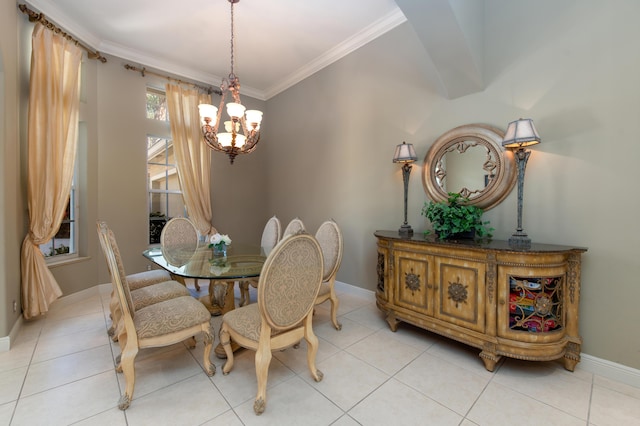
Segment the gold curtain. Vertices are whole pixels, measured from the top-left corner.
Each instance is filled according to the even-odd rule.
[[[202,235],[207,235],[217,232],[211,223],[212,217],[210,187],[211,153],[208,147],[201,140],[201,132],[198,105],[202,103],[211,103],[210,96],[193,89],[187,89],[178,85],[166,84],[166,92],[173,143],[179,179],[185,203],[189,217]]]
[[[28,319],[47,313],[50,304],[63,294],[47,265],[39,245],[47,242],[57,233],[63,218],[70,193],[76,154],[79,103],[79,78],[82,49],[70,41],[37,23],[32,34],[32,49],[28,117],[28,163],[27,167],[28,191],[29,231],[23,242],[21,256],[22,294],[23,316]]]

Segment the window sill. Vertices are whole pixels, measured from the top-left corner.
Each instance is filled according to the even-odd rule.
[[[54,261],[48,262],[47,261],[47,266],[51,269],[58,267],[65,266],[76,263],[87,261],[91,259],[91,257],[86,257],[79,256],[75,257],[72,257],[64,259],[59,259]]]

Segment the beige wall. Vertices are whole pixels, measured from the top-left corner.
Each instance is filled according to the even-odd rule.
[[[19,263],[20,249],[23,237],[24,207],[20,182],[20,154],[18,117],[20,104],[19,100],[18,33],[15,2],[7,1],[0,1],[0,170],[0,326],[0,336],[8,336],[19,315],[19,309],[15,314],[12,307],[14,299],[20,306],[20,274]]]
[[[639,154],[633,124],[640,112],[640,51],[623,47],[640,37],[635,20],[640,11],[640,3],[633,0],[599,1],[564,1],[486,0],[484,62],[485,90],[456,99],[444,99],[433,65],[408,23],[402,25],[265,103],[242,97],[247,106],[265,110],[263,141],[254,154],[238,158],[232,167],[221,154],[213,153],[212,191],[215,227],[237,239],[257,239],[267,218],[275,213],[285,222],[299,215],[312,233],[326,218],[333,217],[342,227],[345,240],[344,261],[337,277],[340,281],[373,291],[376,283],[375,229],[397,229],[403,221],[401,171],[391,160],[395,145],[404,141],[414,144],[420,158],[441,133],[461,124],[482,122],[505,128],[508,122],[523,116],[533,118],[543,139],[533,150],[526,173],[524,228],[536,242],[587,246],[590,250],[584,255],[580,326],[586,354],[640,369],[640,334],[636,330],[635,308],[640,296],[640,265],[635,258],[639,240],[636,213],[640,203],[631,189],[639,177],[635,164]],[[128,272],[144,270],[148,264],[139,253],[146,247],[145,137],[148,129],[144,116],[144,89],[150,80],[123,68],[121,60],[112,57],[107,64],[95,64],[95,110],[89,113],[87,168],[87,190],[95,200],[87,215],[87,262],[53,270],[66,294],[109,281],[95,238],[95,219],[105,219],[118,234]],[[4,127],[0,140],[3,151],[2,200],[5,207],[0,215],[0,251],[0,335],[7,335],[17,316],[6,310],[7,300],[19,293],[17,258],[24,227],[24,203],[18,182],[16,110],[18,106],[15,27],[19,12],[2,2],[0,29],[5,85]],[[500,239],[507,238],[516,228],[516,195],[514,191],[502,204],[486,214]],[[421,181],[422,163],[413,168],[409,190],[409,222],[418,233],[428,226],[419,213],[426,198]]]
[[[376,281],[375,229],[398,229],[403,220],[401,167],[391,161],[395,145],[404,141],[415,145],[419,158],[424,156],[432,143],[445,131],[462,124],[483,122],[505,129],[508,122],[521,117],[533,117],[543,142],[533,148],[526,175],[524,214],[524,227],[535,242],[576,245],[590,248],[583,258],[580,331],[584,339],[584,353],[640,369],[640,340],[635,313],[640,294],[640,267],[635,256],[640,238],[637,213],[640,202],[632,189],[640,177],[636,163],[640,153],[634,124],[640,112],[640,50],[627,48],[640,34],[636,21],[640,8],[637,1],[537,1],[487,0],[485,14],[485,90],[456,99],[443,99],[432,63],[408,24],[402,25],[269,101],[269,121],[282,124],[268,128],[269,207],[285,218],[300,216],[313,231],[325,217],[334,217],[345,232],[344,259],[337,279],[373,291]],[[495,238],[506,239],[516,228],[516,190],[503,203],[485,215],[496,229]],[[422,187],[422,163],[413,168],[409,191],[409,222],[418,233],[428,227],[419,210],[427,199]]]

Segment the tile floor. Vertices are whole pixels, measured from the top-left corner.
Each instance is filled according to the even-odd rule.
[[[0,354],[0,425],[297,425],[492,425],[616,425],[640,425],[640,389],[612,381],[585,371],[578,366],[574,373],[567,372],[557,362],[535,363],[507,359],[500,362],[493,373],[486,371],[478,355],[479,351],[405,324],[392,333],[375,305],[373,294],[344,285],[339,293],[341,302],[339,313],[344,328],[338,332],[329,324],[328,303],[317,308],[314,329],[320,340],[317,365],[324,374],[323,382],[315,383],[306,370],[305,345],[275,353],[269,372],[267,409],[263,415],[255,416],[252,409],[256,386],[252,352],[244,350],[237,353],[234,369],[227,377],[221,374],[222,361],[212,356],[218,371],[211,379],[201,370],[202,344],[191,350],[180,344],[165,348],[142,350],[137,357],[135,396],[127,412],[120,411],[117,406],[124,379],[114,371],[114,358],[120,349],[107,338],[109,286],[103,285],[56,301],[46,318],[24,324],[12,350]],[[211,317],[214,330],[219,330],[220,317]]]

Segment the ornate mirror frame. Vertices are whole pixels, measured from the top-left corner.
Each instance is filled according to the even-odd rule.
[[[458,192],[471,200],[469,204],[475,205],[486,211],[498,205],[511,191],[516,183],[517,173],[513,152],[502,147],[503,131],[490,125],[482,124],[469,124],[457,127],[446,132],[437,139],[430,148],[425,157],[422,173],[423,185],[427,196],[435,202],[448,200],[448,192]],[[445,155],[453,151],[463,155],[470,148],[480,147],[485,156],[484,161],[478,167],[485,176],[484,187],[480,189],[463,187],[459,189],[446,191],[440,183],[446,180],[447,172]]]

